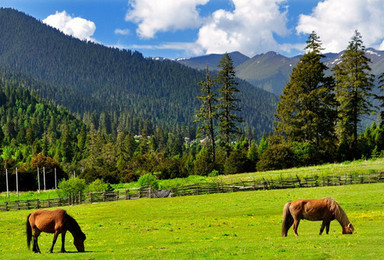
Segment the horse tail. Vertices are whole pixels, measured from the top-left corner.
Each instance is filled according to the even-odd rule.
[[[289,229],[292,225],[294,221],[289,209],[291,202],[289,202],[285,204],[283,211],[282,229],[282,236],[285,237],[286,237]]]
[[[32,215],[30,213],[27,218],[26,225],[27,242],[28,249],[29,247],[30,249],[30,245],[32,238],[32,229],[29,221],[29,217]]]

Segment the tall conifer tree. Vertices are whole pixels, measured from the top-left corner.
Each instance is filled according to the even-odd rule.
[[[334,150],[336,137],[335,133],[336,111],[336,102],[334,92],[334,82],[332,77],[326,76],[325,71],[329,68],[320,60],[323,56],[321,53],[321,42],[319,36],[313,31],[307,40],[306,53],[301,57],[299,62],[290,75],[290,80],[286,85],[277,108],[275,132],[287,142],[304,142],[309,143],[315,147],[317,151],[325,155]]]
[[[336,83],[336,94],[339,105],[338,111],[339,115],[339,120],[337,130],[341,143],[347,143],[349,150],[356,151],[357,146],[358,130],[361,119],[364,114],[370,114],[372,111],[372,104],[370,99],[372,95],[372,89],[374,85],[374,76],[370,73],[371,69],[369,64],[371,61],[366,55],[365,48],[363,43],[361,34],[357,30],[355,33],[350,42],[347,49],[341,58],[341,62],[335,66],[333,70]],[[358,154],[351,154],[352,158]]]
[[[207,142],[209,145],[209,149],[212,161],[215,162],[215,142],[214,121],[216,114],[216,101],[217,103],[216,95],[213,89],[214,85],[212,79],[210,78],[208,66],[207,64],[206,72],[206,76],[205,80],[198,83],[202,88],[200,89],[202,95],[197,97],[202,103],[200,108],[201,109],[195,112],[197,119],[194,121],[201,124],[198,128],[198,132],[197,137],[207,138]]]
[[[236,98],[236,93],[240,91],[237,87],[236,75],[232,60],[229,55],[225,53],[218,66],[221,70],[219,71],[217,76],[216,81],[219,87],[219,95],[217,108],[218,128],[218,138],[221,144],[224,148],[226,152],[226,156],[228,159],[231,149],[231,144],[233,137],[239,134],[239,130],[236,124],[243,121],[240,117],[236,115],[236,112],[240,112],[241,110],[237,103],[241,100]]]

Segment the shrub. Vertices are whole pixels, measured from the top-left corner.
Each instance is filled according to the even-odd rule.
[[[219,171],[215,170],[212,171],[212,172],[208,174],[208,177],[215,177],[219,175]]]
[[[69,196],[74,196],[76,197],[79,193],[82,195],[87,187],[85,180],[77,177],[75,178],[71,178],[67,180],[63,180],[59,183],[57,191],[58,195],[62,197]]]
[[[90,192],[100,192],[107,191],[108,189],[108,184],[106,183],[101,179],[97,179],[90,184],[89,183],[88,190]]]
[[[194,174],[196,175],[200,175],[207,176],[215,167],[215,163],[213,162],[211,157],[207,148],[203,148],[196,157],[196,159],[194,165]]]
[[[229,157],[225,162],[224,169],[224,173],[227,174],[233,174],[247,172],[252,168],[251,166],[251,162],[247,157],[246,153],[243,152],[239,150],[234,150],[236,151],[232,151]]]
[[[297,159],[298,166],[306,166],[314,164],[316,160],[316,151],[313,145],[309,144],[310,143],[297,142],[293,142],[292,147]]]
[[[278,145],[273,145],[267,148],[265,152],[261,155],[260,160],[257,164],[257,169],[260,170],[272,170],[290,168],[294,166],[296,162],[296,157],[289,145],[285,144],[276,144]]]
[[[146,186],[150,185],[154,188],[157,189],[159,188],[159,184],[158,181],[152,173],[148,173],[148,174],[143,175],[139,178],[138,183],[141,186]]]

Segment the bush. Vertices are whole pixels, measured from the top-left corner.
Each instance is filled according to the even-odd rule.
[[[63,180],[59,183],[58,187],[57,192],[60,197],[73,196],[78,196],[79,192],[82,196],[87,186],[85,180],[77,177],[75,178],[71,178],[67,180]]]
[[[219,175],[219,171],[215,170],[212,171],[212,172],[208,174],[208,177],[215,177]]]
[[[297,165],[300,166],[306,166],[315,164],[316,160],[316,150],[314,146],[308,143],[298,142],[293,142],[292,147],[297,159]]]
[[[108,189],[108,184],[106,183],[101,179],[97,179],[90,184],[89,183],[88,190],[90,192],[100,192],[107,191]]]
[[[152,173],[148,173],[148,174],[143,175],[139,178],[138,183],[141,186],[147,186],[151,185],[153,188],[157,189],[159,188],[159,184],[158,181]]]
[[[194,165],[194,174],[196,175],[200,175],[207,176],[215,168],[215,164],[212,160],[211,156],[207,148],[203,148],[196,157],[196,159]]]
[[[262,171],[265,170],[271,170],[291,168],[291,167],[295,166],[297,160],[295,155],[289,145],[285,144],[276,144],[278,145],[273,145],[267,148],[265,152],[261,155],[260,160],[257,164],[257,169]]]
[[[243,152],[239,150],[232,151],[229,157],[225,162],[224,169],[224,173],[227,174],[233,174],[246,172],[250,171],[252,167],[252,163],[247,157],[246,153]]]

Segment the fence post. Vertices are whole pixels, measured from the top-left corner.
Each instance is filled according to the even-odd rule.
[[[115,198],[116,201],[119,200],[119,191],[114,192],[116,193],[116,200]]]
[[[152,186],[150,185],[149,184],[148,191],[148,198],[151,198],[151,192],[152,194],[151,189],[152,191]]]
[[[104,203],[106,199],[105,192],[105,191],[102,192],[103,197],[103,201]]]
[[[125,189],[125,200],[129,200],[128,199],[129,190],[127,189]]]
[[[36,200],[37,204],[37,209],[41,208],[40,207],[40,203],[39,199]]]
[[[92,192],[89,193],[90,203],[92,203]]]
[[[79,204],[83,203],[81,201],[81,192],[79,192],[78,197],[78,204]]]
[[[5,207],[5,211],[6,211],[10,210],[8,208],[8,202],[4,202]]]

